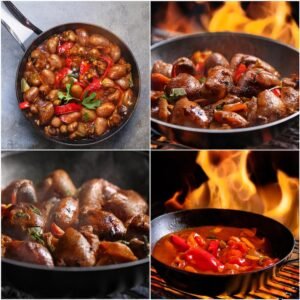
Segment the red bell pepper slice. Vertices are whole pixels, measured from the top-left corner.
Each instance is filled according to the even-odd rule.
[[[19,108],[22,110],[26,109],[30,107],[30,103],[28,101],[24,101],[19,103]]]
[[[277,97],[281,97],[281,90],[278,88],[274,88],[276,89],[272,89],[273,94],[277,96]]]
[[[239,80],[242,76],[247,70],[247,66],[244,64],[242,63],[238,65],[234,74],[234,81],[236,82],[240,81]]]
[[[194,239],[195,239],[198,244],[198,245],[202,247],[203,245],[204,247],[206,243],[203,237],[199,234],[197,235],[195,235]]]
[[[185,255],[185,259],[201,271],[212,271],[216,272],[220,271],[224,269],[224,265],[215,257],[212,254],[201,248],[192,248],[186,252]]]
[[[96,77],[94,77],[92,81],[84,90],[81,95],[81,99],[83,99],[88,93],[93,92],[99,90],[102,86],[101,81],[102,80]]]
[[[81,111],[82,106],[80,104],[74,103],[70,103],[63,105],[59,106],[55,106],[54,109],[56,115],[60,115],[68,113]]]
[[[70,68],[73,61],[72,60],[70,57],[67,57],[65,60],[65,66],[68,68]]]
[[[71,70],[68,68],[64,68],[62,69],[56,73],[55,81],[55,85],[57,89],[59,87],[61,82],[63,79],[64,78],[70,73],[71,73]]]
[[[174,246],[175,246],[181,251],[185,251],[189,249],[190,247],[183,238],[182,238],[178,236],[173,234],[173,235],[170,236],[171,242]]]
[[[107,64],[106,68],[104,72],[101,77],[101,80],[103,80],[107,75],[111,68],[113,64],[113,60],[108,56],[101,56],[100,59],[104,60]]]
[[[209,244],[208,249],[207,249],[210,253],[216,257],[217,257],[217,254],[220,242],[219,240],[212,240]]]
[[[59,44],[58,47],[58,52],[60,55],[66,53],[68,53],[71,48],[73,47],[74,43],[70,42],[66,42],[62,44]]]
[[[88,62],[84,61],[81,61],[79,74],[82,75],[84,75],[91,67],[91,66]]]

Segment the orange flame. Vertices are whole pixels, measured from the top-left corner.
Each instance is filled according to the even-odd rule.
[[[287,17],[291,16],[291,8],[288,3],[279,1],[277,2],[272,2],[272,14],[263,18],[255,19],[255,20],[248,17],[239,2],[227,2],[218,10],[214,14],[209,24],[208,31],[212,32],[221,31],[236,31],[269,37],[283,42],[299,48],[299,28],[294,20]]]
[[[166,207],[176,209],[211,208],[236,209],[259,213],[277,220],[287,226],[297,237],[299,224],[298,215],[299,179],[290,177],[278,169],[277,174],[278,182],[262,186],[256,186],[250,179],[247,169],[247,159],[250,151],[244,151],[203,151],[199,152],[196,161],[207,175],[209,179],[197,188],[188,192],[183,203],[180,203],[179,199],[180,193],[176,192],[173,197],[166,202]]]

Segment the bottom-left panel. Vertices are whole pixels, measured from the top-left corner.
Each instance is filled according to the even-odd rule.
[[[137,298],[141,299],[149,297],[149,260],[148,256],[149,226],[148,208],[149,190],[149,152],[126,151],[27,151],[25,152],[2,152],[2,298]]]

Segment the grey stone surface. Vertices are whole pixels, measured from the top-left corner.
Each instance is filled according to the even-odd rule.
[[[110,139],[90,147],[102,149],[149,149],[149,143],[149,47],[150,43],[149,28],[149,2],[90,2],[86,1],[62,2],[45,2],[14,2],[20,11],[34,24],[41,29],[45,30],[64,23],[79,22],[95,24],[110,30],[124,41],[132,51],[138,63],[141,75],[141,90],[139,102],[133,115],[125,127]],[[1,122],[2,140],[2,149],[45,149],[66,148],[68,147],[47,141],[32,128],[30,123],[26,120],[17,106],[15,91],[15,79],[17,66],[24,53],[17,43],[2,25],[1,27],[1,48],[2,63],[1,74],[2,78],[1,105],[2,118]],[[36,36],[32,35],[29,40]]]

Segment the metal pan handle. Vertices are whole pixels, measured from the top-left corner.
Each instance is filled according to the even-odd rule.
[[[8,1],[1,2],[1,22],[2,24],[14,38],[19,44],[23,51],[27,50],[25,49],[24,43],[34,31],[37,35],[42,33],[42,30],[37,27],[28,20],[17,8],[12,2]]]

